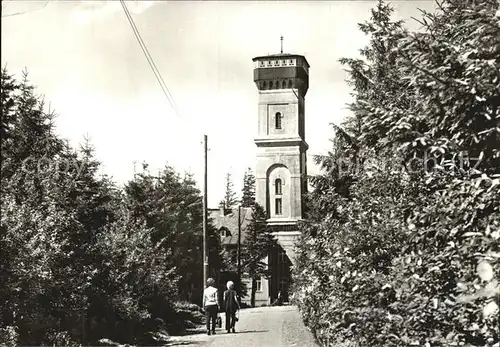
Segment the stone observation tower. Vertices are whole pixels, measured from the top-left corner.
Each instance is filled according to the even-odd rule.
[[[302,219],[303,207],[303,195],[307,189],[306,153],[308,146],[305,140],[304,104],[309,82],[309,64],[303,55],[283,53],[257,57],[253,58],[254,66],[254,81],[258,89],[258,134],[255,142],[258,148],[257,153],[256,176],[256,201],[266,209],[268,216],[268,223],[277,239],[284,254],[276,256],[275,262],[294,261],[293,244],[299,234],[296,221]],[[279,290],[287,289],[287,279],[280,278],[277,285]],[[274,261],[270,258],[270,264]]]

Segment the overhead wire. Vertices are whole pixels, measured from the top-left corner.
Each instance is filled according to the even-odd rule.
[[[170,92],[163,78],[150,53],[145,43],[142,38],[138,29],[128,9],[124,0],[120,0],[123,9],[130,25],[139,44],[147,60],[149,65],[170,105],[175,114],[178,119],[187,123],[189,121],[182,117],[179,112],[176,104],[173,97]],[[192,131],[199,135],[200,129],[197,131],[193,131],[195,129],[192,129],[193,125],[184,124],[187,130]]]
[[[178,109],[172,96],[163,78],[146,46],[134,21],[126,5],[124,0],[120,0],[121,4],[137,40],[154,74],[160,85],[160,86],[175,114],[180,120],[182,118],[179,114]]]

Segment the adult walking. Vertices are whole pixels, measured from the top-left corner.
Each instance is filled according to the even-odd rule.
[[[219,304],[218,291],[215,287],[215,280],[212,278],[207,278],[207,287],[204,291],[203,296],[203,307],[205,312],[206,324],[207,335],[215,334],[215,330],[217,317],[219,309]]]
[[[227,281],[227,289],[224,293],[224,299],[225,315],[226,317],[225,322],[225,326],[228,334],[232,331],[235,334],[236,313],[240,308],[240,307],[236,291],[234,289],[234,283],[231,281]]]

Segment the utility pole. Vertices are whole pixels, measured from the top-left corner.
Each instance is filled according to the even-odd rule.
[[[203,263],[204,261],[203,270],[203,284],[202,289],[205,288],[206,283],[208,276],[209,267],[208,256],[207,231],[207,188],[207,135],[204,135],[204,183],[203,206]]]
[[[238,208],[238,230],[237,249],[237,272],[239,277],[241,277],[241,205],[239,205]]]

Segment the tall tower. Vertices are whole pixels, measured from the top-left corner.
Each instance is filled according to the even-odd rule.
[[[305,140],[304,103],[309,83],[309,64],[304,56],[284,53],[262,56],[253,58],[254,66],[254,80],[258,89],[258,135],[255,141],[258,148],[257,153],[256,178],[256,201],[265,208],[268,214],[268,223],[289,258],[293,261],[293,242],[298,234],[297,221],[302,219],[303,207],[303,195],[307,188],[307,182],[306,153],[308,146]]]

